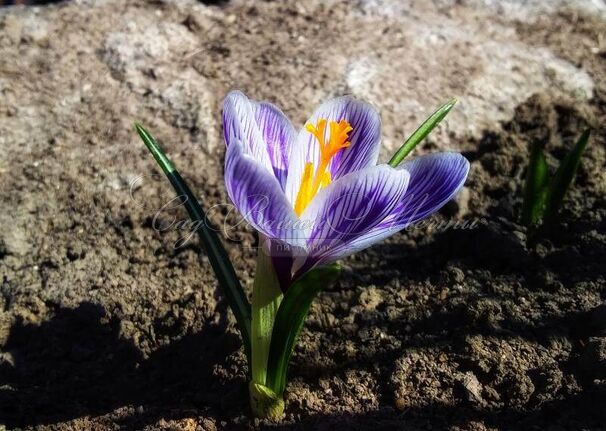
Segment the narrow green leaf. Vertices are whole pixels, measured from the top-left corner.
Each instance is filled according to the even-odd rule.
[[[456,98],[452,98],[436,110],[430,117],[426,119],[404,143],[391,159],[388,164],[394,167],[398,166],[404,159],[419,143],[423,141],[430,132],[442,121],[457,102]]]
[[[198,233],[208,256],[212,268],[218,280],[219,285],[229,304],[236,318],[243,341],[247,357],[250,357],[251,311],[250,304],[240,284],[234,269],[222,244],[213,226],[193,194],[170,160],[162,150],[153,137],[142,125],[136,124],[136,130],[143,141],[165,173],[174,189],[181,198],[190,218],[199,225]]]
[[[538,224],[543,215],[545,204],[546,187],[548,180],[548,168],[543,150],[543,145],[538,143],[534,143],[531,148],[527,172],[522,215],[522,222],[528,227]]]
[[[137,132],[153,156],[156,161],[166,174],[172,173],[176,171],[175,167],[159,146],[154,138],[141,124],[135,123],[135,127]]]
[[[581,136],[572,149],[561,162],[548,187],[546,201],[546,208],[545,215],[546,219],[554,219],[564,199],[566,193],[573,181],[580,162],[581,157],[587,145],[591,131],[588,128]]]
[[[313,300],[321,290],[329,286],[336,281],[340,273],[339,265],[332,265],[318,268],[309,272],[296,281],[288,288],[280,305],[274,324],[268,361],[267,380],[267,386],[280,396],[283,392],[286,384],[286,375],[289,362],[295,345]]]

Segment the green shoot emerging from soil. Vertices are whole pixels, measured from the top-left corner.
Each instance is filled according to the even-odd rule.
[[[545,156],[543,144],[536,142],[531,145],[530,157],[527,171],[522,214],[522,221],[528,230],[526,242],[531,243],[536,237],[537,232],[544,226],[554,221],[562,204],[563,200],[575,177],[583,153],[589,140],[590,130],[586,130],[577,141],[574,146],[561,162],[554,174],[550,176]]]

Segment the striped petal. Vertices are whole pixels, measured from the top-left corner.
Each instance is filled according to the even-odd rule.
[[[301,216],[302,226],[312,226],[304,235],[307,242],[307,257],[303,260],[295,258],[295,266],[302,272],[317,264],[324,264],[334,261],[332,249],[345,248],[359,237],[364,235],[384,220],[401,200],[405,193],[409,182],[409,173],[405,170],[397,170],[387,165],[379,165],[370,167],[347,175],[336,181],[320,192]],[[352,248],[351,253],[358,251]]]
[[[335,247],[332,251],[332,259],[339,259],[356,251],[366,248],[388,237],[410,225],[432,214],[453,198],[463,185],[469,172],[469,162],[461,155],[457,153],[439,153],[419,157],[401,164],[397,170],[410,172],[410,180],[407,191],[402,198],[387,217],[364,235],[358,237],[345,247],[343,246]]]
[[[446,152],[421,156],[401,164],[397,169],[409,171],[410,177],[410,183],[406,195],[394,212],[393,216],[397,224],[402,224],[402,227],[425,218],[437,211],[444,205],[453,198],[463,185],[469,172],[469,162],[460,153]]]
[[[275,175],[282,187],[285,185],[290,147],[295,138],[295,132],[291,123],[279,108],[267,102],[256,102],[249,99],[240,91],[231,91],[224,101],[223,118],[224,135],[226,143],[229,147],[231,140],[237,140],[243,143],[245,152],[254,158]]]
[[[350,146],[338,152],[333,158],[329,167],[333,181],[347,174],[376,164],[380,147],[380,118],[376,109],[367,103],[358,100],[350,96],[345,96],[330,100],[324,103],[316,110],[307,123],[316,125],[318,120],[322,118],[331,121],[346,120],[353,128],[349,135]],[[291,149],[289,160],[289,169],[285,191],[290,201],[294,202],[298,193],[306,162],[311,162],[318,166],[320,154],[318,141],[303,127],[297,137]],[[328,138],[329,129],[327,126],[326,137]]]
[[[300,245],[297,227],[298,219],[280,186],[275,176],[250,155],[245,153],[243,144],[233,138],[227,149],[225,163],[225,179],[227,192],[235,206],[243,216],[253,227],[266,236],[293,245]]]
[[[275,175],[283,189],[285,185],[288,168],[288,158],[291,144],[295,141],[296,134],[294,128],[289,120],[281,110],[272,104],[267,102],[252,103],[255,109],[255,117],[264,140],[273,169]]]

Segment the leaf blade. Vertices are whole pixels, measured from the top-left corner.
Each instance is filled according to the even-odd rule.
[[[283,392],[286,384],[286,373],[293,350],[313,300],[322,289],[331,284],[338,278],[340,271],[338,264],[315,269],[305,274],[288,288],[280,305],[274,324],[268,361],[267,386],[280,396]]]
[[[242,288],[229,258],[214,228],[197,200],[173,164],[163,151],[153,136],[142,125],[135,123],[135,129],[166,175],[178,196],[182,197],[183,203],[191,219],[199,225],[198,233],[208,256],[211,266],[217,277],[219,285],[229,304],[236,318],[241,334],[247,357],[250,357],[251,311],[250,304]]]
[[[424,140],[427,136],[447,115],[457,102],[457,98],[452,98],[441,106],[416,129],[413,133],[396,152],[389,162],[390,166],[395,167],[399,165],[404,159],[420,142]]]
[[[561,162],[548,187],[546,202],[545,218],[550,219],[555,218],[564,198],[574,179],[579,165],[581,157],[588,143],[591,132],[591,129],[586,129],[577,141],[572,149]]]
[[[548,180],[548,169],[542,145],[538,143],[533,143],[531,149],[524,193],[524,199],[522,213],[522,222],[528,227],[538,224],[543,215],[545,207],[545,190]]]

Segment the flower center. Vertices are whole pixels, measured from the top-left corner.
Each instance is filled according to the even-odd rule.
[[[329,139],[326,143],[325,135],[327,119],[319,119],[316,125],[309,123],[306,126],[306,130],[310,132],[317,140],[320,148],[320,161],[316,170],[312,162],[307,162],[305,166],[299,190],[294,207],[295,212],[299,217],[319,190],[330,184],[332,180],[328,166],[333,157],[342,149],[349,147],[348,135],[353,129],[347,121],[343,120],[338,122],[334,121],[330,121],[329,126]]]

